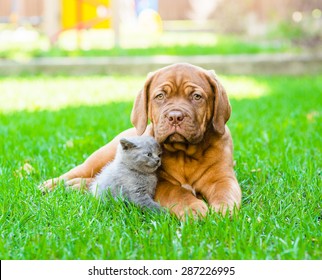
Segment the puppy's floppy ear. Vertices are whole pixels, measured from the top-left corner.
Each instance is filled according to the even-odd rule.
[[[228,120],[229,120],[231,112],[231,107],[229,102],[228,97],[224,88],[213,71],[208,71],[208,79],[210,84],[211,84],[215,97],[214,101],[213,122],[214,129],[220,134],[224,134],[225,132],[225,125]]]
[[[148,120],[148,100],[149,98],[148,93],[150,85],[151,82],[154,75],[154,73],[149,73],[147,77],[147,79],[143,88],[138,94],[135,100],[132,110],[131,117],[131,121],[135,128],[136,128],[137,132],[138,135],[142,135],[144,132],[147,126]]]

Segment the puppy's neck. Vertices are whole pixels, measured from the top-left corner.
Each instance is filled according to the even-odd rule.
[[[202,141],[196,144],[180,143],[163,143],[162,145],[165,150],[172,153],[177,152],[184,152],[186,156],[194,157],[202,155],[205,151],[207,151],[210,146],[212,146],[215,141],[215,138],[219,138],[222,137],[222,136],[215,132],[212,126],[210,126],[208,130],[205,133]]]
[[[183,151],[186,155],[191,156],[193,156],[198,150],[198,145],[187,144],[183,143],[164,143],[163,145],[164,149],[165,149],[170,152],[174,152]]]

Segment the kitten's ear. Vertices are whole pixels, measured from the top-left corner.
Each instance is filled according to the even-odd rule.
[[[120,139],[120,143],[123,149],[123,150],[127,150],[132,149],[137,147],[134,143],[125,138],[121,138],[123,139]]]

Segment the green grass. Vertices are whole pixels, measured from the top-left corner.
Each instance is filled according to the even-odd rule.
[[[233,37],[220,37],[220,38],[212,40],[204,44],[200,44],[199,41],[181,44],[179,42],[169,45],[158,44],[149,46],[149,48],[143,47],[114,48],[104,49],[96,49],[84,50],[80,49],[72,50],[68,50],[60,48],[52,48],[45,52],[38,50],[34,51],[33,56],[38,57],[82,56],[83,57],[108,56],[136,56],[159,55],[184,55],[188,56],[195,55],[217,55],[240,54],[272,53],[281,52],[291,49],[285,43],[267,42],[266,43],[240,39]]]
[[[322,75],[310,77],[223,77],[222,80],[229,93],[233,111],[229,124],[233,137],[235,148],[236,172],[243,191],[243,205],[238,215],[230,218],[211,213],[203,220],[181,222],[169,214],[157,214],[141,211],[133,205],[127,206],[120,202],[102,203],[85,193],[65,190],[62,186],[47,195],[42,195],[35,187],[43,180],[60,174],[83,161],[86,157],[121,131],[130,126],[129,116],[134,95],[144,83],[144,77],[105,77],[101,76],[81,77],[30,77],[0,78],[0,259],[322,259],[322,197],[321,178],[322,92]]]
[[[6,40],[0,41],[0,58],[9,59],[29,59],[35,57],[87,57],[116,56],[138,56],[171,55],[187,56],[196,55],[218,55],[241,54],[273,53],[282,52],[292,52],[299,51],[288,40],[274,39],[245,38],[231,35],[220,35],[208,32],[165,32],[158,35],[144,34],[146,33],[123,34],[121,42],[121,48],[113,47],[113,34],[109,32],[90,31],[83,34],[80,47],[77,44],[77,35],[71,32],[63,34],[59,40],[54,46],[50,46],[48,40],[40,36],[32,42],[10,41],[11,36]]]

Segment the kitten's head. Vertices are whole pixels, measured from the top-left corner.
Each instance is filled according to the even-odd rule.
[[[140,136],[138,137],[129,137],[120,139],[120,149],[121,161],[129,167],[136,170],[146,173],[154,173],[161,164],[161,155],[162,151],[160,146],[153,137],[149,136]]]

